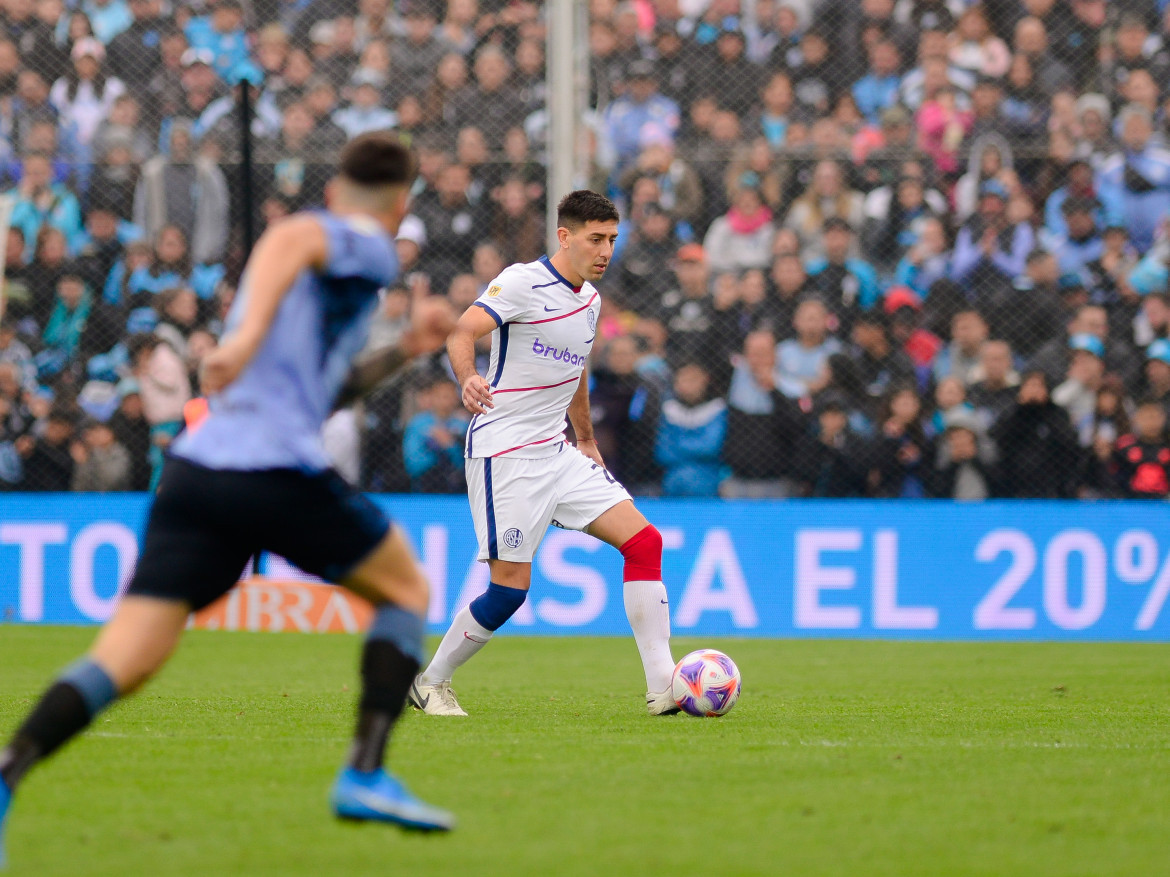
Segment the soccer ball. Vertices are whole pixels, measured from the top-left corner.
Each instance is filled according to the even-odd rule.
[[[741,675],[736,665],[728,655],[713,649],[702,649],[688,654],[677,663],[673,672],[671,688],[672,697],[683,711],[694,716],[722,716],[731,710],[739,698],[741,689]]]

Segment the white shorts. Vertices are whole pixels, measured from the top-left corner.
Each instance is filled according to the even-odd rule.
[[[583,530],[609,509],[632,497],[608,472],[571,446],[566,443],[560,453],[541,459],[526,459],[503,457],[465,459],[469,500],[479,545],[478,560],[497,559],[530,563],[550,524],[569,530]]]

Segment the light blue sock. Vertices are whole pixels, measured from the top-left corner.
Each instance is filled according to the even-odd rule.
[[[395,604],[387,603],[376,607],[374,618],[368,633],[368,640],[382,640],[393,644],[405,655],[414,659],[421,665],[424,657],[423,646],[425,631],[425,622],[424,617]]]
[[[58,681],[70,685],[79,692],[88,710],[91,719],[95,717],[118,698],[117,687],[108,674],[90,658],[86,657],[78,660],[61,674]]]

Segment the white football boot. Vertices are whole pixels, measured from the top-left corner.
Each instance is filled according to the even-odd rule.
[[[424,683],[421,677],[416,677],[410,688],[408,696],[412,705],[430,715],[466,717],[468,714],[460,706],[448,680],[432,684]]]
[[[676,714],[680,712],[680,708],[675,701],[669,688],[661,692],[646,692],[647,711],[651,716]]]

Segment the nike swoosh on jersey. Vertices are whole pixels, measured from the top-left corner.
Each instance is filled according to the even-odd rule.
[[[548,306],[544,306],[544,311],[547,312],[556,312],[562,309],[560,308],[549,308]]]

